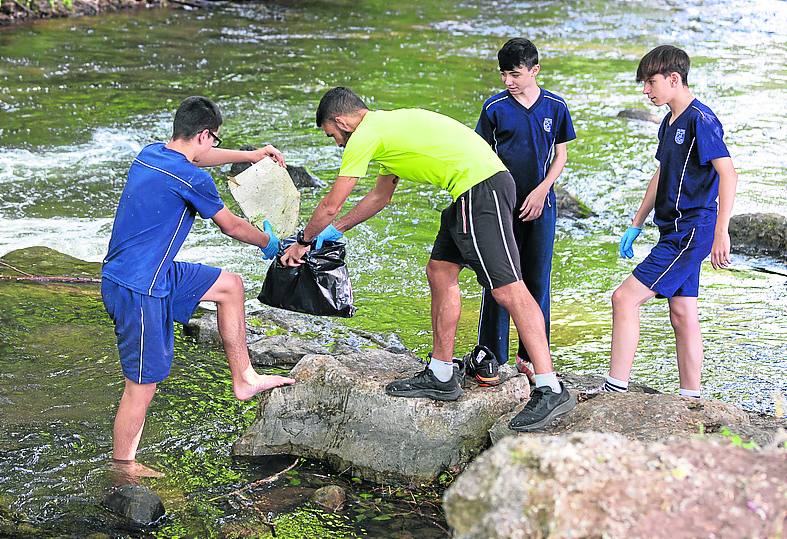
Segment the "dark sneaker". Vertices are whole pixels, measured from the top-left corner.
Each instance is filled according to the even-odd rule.
[[[516,358],[516,367],[519,372],[526,375],[528,379],[531,386],[535,386],[535,376],[533,364],[528,360],[524,359],[517,355]]]
[[[522,432],[528,432],[540,429],[550,424],[553,420],[570,411],[576,406],[576,401],[564,384],[560,381],[561,393],[554,393],[549,386],[539,387],[534,389],[529,400],[522,411],[512,418],[508,425],[510,429]]]
[[[460,380],[459,369],[455,368],[452,378],[446,382],[442,382],[436,378],[428,366],[423,371],[412,377],[407,379],[393,381],[386,386],[386,394],[397,397],[409,397],[413,398],[422,397],[426,397],[442,401],[453,401],[458,399],[463,393],[460,384]]]
[[[467,375],[472,378],[482,387],[498,386],[501,382],[499,375],[499,364],[494,353],[486,347],[482,345],[477,345],[471,353],[466,355],[463,359]]]

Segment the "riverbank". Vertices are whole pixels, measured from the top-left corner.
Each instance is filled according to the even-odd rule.
[[[185,5],[197,7],[206,2],[198,0],[41,0],[0,0],[0,27],[9,26],[34,20],[86,16],[118,11],[170,6],[180,7]]]

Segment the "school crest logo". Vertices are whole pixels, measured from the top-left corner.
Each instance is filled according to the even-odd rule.
[[[552,124],[552,118],[544,118],[543,123],[543,127],[546,132],[551,132]]]
[[[676,144],[683,144],[683,143],[685,139],[685,129],[677,129],[676,132],[674,141],[675,140]]]

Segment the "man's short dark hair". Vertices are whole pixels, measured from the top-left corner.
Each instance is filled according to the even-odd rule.
[[[218,106],[210,100],[201,96],[192,96],[187,98],[181,103],[176,112],[173,123],[173,132],[172,139],[175,140],[181,139],[188,140],[192,138],[202,131],[207,129],[215,133],[222,124],[222,117]]]
[[[530,40],[523,38],[513,38],[505,43],[498,53],[498,57],[499,67],[501,71],[510,71],[524,65],[529,70],[539,63],[538,51],[534,44]]]
[[[360,97],[349,89],[344,87],[335,87],[324,94],[320,101],[316,114],[316,123],[317,127],[321,127],[325,121],[333,121],[337,116],[350,114],[363,109],[367,109],[367,107]]]
[[[680,74],[684,86],[688,86],[688,82],[687,78],[690,67],[690,59],[686,52],[676,47],[669,45],[661,45],[648,52],[641,60],[637,69],[636,76],[636,81],[641,82],[645,81],[653,76],[659,74],[667,78],[673,72]]]

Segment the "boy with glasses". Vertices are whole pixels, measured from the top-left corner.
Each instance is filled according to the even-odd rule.
[[[264,259],[272,259],[278,251],[279,241],[267,223],[262,232],[224,207],[211,175],[199,168],[237,162],[255,162],[268,156],[284,167],[284,156],[272,146],[249,152],[217,149],[221,142],[217,134],[222,122],[221,112],[214,103],[204,97],[195,96],[185,99],[175,114],[172,139],[167,143],[154,143],[147,146],[134,158],[115,216],[109,248],[102,267],[102,297],[107,311],[114,323],[125,386],[115,419],[113,434],[113,466],[130,477],[162,475],[134,461],[148,408],[158,384],[169,375],[174,349],[174,320],[186,324],[200,301],[216,302],[219,329],[232,376],[233,392],[238,399],[247,400],[262,391],[295,382],[290,378],[258,375],[251,366],[245,339],[244,287],[240,276],[206,265],[173,261],[186,238],[197,213],[204,219],[212,219],[225,235],[261,248]]]

